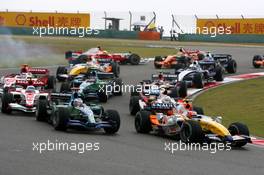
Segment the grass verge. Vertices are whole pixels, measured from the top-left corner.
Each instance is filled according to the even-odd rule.
[[[203,107],[206,114],[213,116],[219,116],[219,115],[223,117],[223,124],[227,127],[230,123],[238,121],[245,123],[249,127],[251,134],[258,136],[264,137],[264,89],[263,91],[264,83],[264,78],[262,77],[260,78],[244,81],[222,86],[217,88],[211,89],[197,97],[194,102],[194,105],[201,106]]]

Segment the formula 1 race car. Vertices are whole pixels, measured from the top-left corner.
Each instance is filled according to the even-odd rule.
[[[134,91],[131,92],[130,100],[129,105],[129,110],[131,115],[134,115],[139,111],[143,109],[155,100],[158,100],[161,96],[166,95],[167,95],[175,99],[184,98],[187,96],[187,87],[185,82],[184,81],[180,82],[174,82],[164,81],[164,77],[166,81],[167,80],[172,79],[170,78],[175,79],[175,75],[167,74],[153,74],[152,77],[153,77],[152,81],[148,80],[143,81],[138,89],[140,89],[140,92]],[[157,81],[155,80],[157,76],[161,76],[159,75],[163,75],[163,81]]]
[[[221,124],[221,117],[215,117],[215,118],[203,115],[189,109],[187,109],[181,104],[176,104],[171,102],[167,100],[167,102],[155,102],[148,106],[149,109],[140,110],[136,115],[135,120],[135,128],[138,133],[148,133],[152,131],[157,134],[169,136],[182,141],[186,143],[199,142],[199,143],[206,142],[224,142],[222,143],[230,142],[232,146],[237,147],[241,147],[251,142],[249,135],[249,131],[246,125],[237,122],[232,124],[227,128]]]
[[[204,59],[209,59],[213,60],[221,65],[227,73],[236,73],[237,68],[237,64],[235,60],[233,58],[232,60],[232,55],[228,54],[213,54],[209,52],[206,52],[197,50],[191,51],[193,50],[188,50],[181,48],[179,52],[175,55],[168,56],[163,58],[159,56],[155,57],[155,59],[154,64],[155,68],[174,68],[177,70],[186,68],[195,61],[204,61]]]
[[[4,89],[7,88],[11,87],[16,84],[18,84],[25,87],[28,85],[38,86],[42,86],[46,89],[55,89],[56,84],[56,80],[54,76],[49,75],[49,71],[48,69],[40,68],[32,68],[25,64],[23,64],[19,74],[11,74],[1,77],[0,86],[0,88]]]
[[[224,68],[218,63],[214,61],[206,60],[208,61],[196,61],[191,64],[187,69],[181,69],[175,70],[175,74],[177,75],[177,80],[180,81],[184,81],[186,82],[188,87],[203,88],[205,84],[214,81],[223,81],[224,78],[223,77]]]
[[[64,81],[68,79],[69,77],[71,78],[79,75],[88,73],[92,71],[98,71],[110,73],[111,71],[117,77],[119,77],[120,72],[120,68],[118,64],[116,62],[112,61],[101,63],[97,62],[94,58],[87,58],[89,57],[85,55],[81,55],[83,56],[80,56],[83,61],[77,64],[71,64],[71,61],[68,62],[70,63],[69,67],[61,66],[60,65],[57,69],[56,76],[59,81]]]
[[[92,48],[85,52],[79,51],[69,51],[65,53],[65,55],[66,59],[70,61],[71,63],[75,63],[80,64],[77,62],[81,62],[84,55],[92,58],[94,58],[99,62],[106,62],[113,61],[117,62],[121,64],[126,64],[130,63],[132,65],[137,65],[140,63],[141,59],[139,55],[134,53],[129,52],[127,53],[112,53],[110,54],[106,51],[102,50],[100,46],[96,47],[98,48]]]
[[[54,126],[55,130],[65,131],[68,129],[84,130],[88,130],[95,131],[103,129],[108,134],[113,134],[119,131],[120,123],[120,118],[119,113],[115,110],[106,110],[100,105],[89,103],[81,99],[81,95],[76,92],[71,93],[73,94],[67,93],[69,94],[57,93],[52,93],[50,99],[42,98],[38,101],[37,107],[36,118],[37,121],[46,121]]]
[[[42,97],[48,98],[49,91],[44,90],[40,87],[31,86],[27,86],[25,89],[17,84],[16,87],[11,87],[8,89],[3,90],[5,91],[0,91],[2,105],[1,103],[1,109],[2,113],[6,113],[9,114],[13,111],[22,111],[28,113],[32,113],[36,112],[36,104],[39,99],[40,98],[44,98]]]
[[[264,54],[263,56],[259,55],[255,55],[253,58],[252,63],[254,68],[261,68],[259,67],[264,66]]]
[[[164,56],[165,57],[160,56],[156,56],[154,60],[154,67],[158,69],[163,68],[173,68],[178,69],[187,67],[192,63],[190,62],[195,61],[201,59],[200,57],[203,56],[203,52],[202,54],[201,51],[197,50],[187,50],[183,48],[180,48],[178,52],[174,55]]]
[[[101,102],[107,102],[108,98],[113,95],[116,95],[121,96],[122,94],[122,87],[123,83],[121,78],[116,78],[113,73],[95,72],[89,72],[91,73],[79,75],[73,79],[73,80],[62,83],[60,91],[62,93],[66,93],[71,92],[71,88],[78,88],[79,93],[83,94],[82,95],[85,100],[92,99],[97,99]]]

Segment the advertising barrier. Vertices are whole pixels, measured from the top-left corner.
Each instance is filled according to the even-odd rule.
[[[207,27],[208,28],[217,28],[222,27],[226,29],[226,28],[230,28],[231,30],[231,34],[255,34],[259,35],[264,34],[264,18],[252,18],[248,19],[197,19],[196,23],[196,27],[199,28]]]
[[[23,28],[32,27],[48,26],[61,27],[90,27],[90,14],[88,13],[50,13],[30,12],[0,12],[0,26],[9,27],[25,27]]]

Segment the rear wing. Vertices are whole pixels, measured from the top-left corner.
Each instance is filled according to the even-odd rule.
[[[114,73],[107,73],[101,72],[97,72],[97,75],[98,79],[102,80],[107,79],[111,79],[115,78],[115,77]]]
[[[175,108],[175,105],[172,103],[153,103],[150,107],[152,108],[150,109],[159,110],[169,110]]]
[[[29,72],[33,74],[48,74],[49,72],[49,70],[44,68],[29,68],[28,71]]]
[[[52,93],[50,94],[51,100],[57,100],[66,101],[70,101],[70,100],[72,97],[72,93]]]
[[[16,85],[25,86],[31,85],[36,87],[39,86],[45,86],[45,83],[41,81],[35,80],[36,81],[32,80],[16,80],[16,84],[15,82]],[[33,82],[30,82],[31,81]]]
[[[69,60],[70,59],[76,59],[84,52],[82,51],[69,51],[65,52],[65,59]]]
[[[178,76],[179,75],[173,74],[169,74],[166,73],[162,74],[164,80],[166,81],[170,81],[177,80]],[[152,80],[158,80],[159,79],[161,75],[159,74],[152,74]]]
[[[215,60],[222,59],[228,59],[226,58],[231,59],[232,57],[232,55],[228,54],[212,54],[212,56]]]

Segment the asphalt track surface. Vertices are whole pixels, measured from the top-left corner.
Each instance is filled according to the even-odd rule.
[[[151,135],[136,134],[134,127],[134,117],[129,115],[128,109],[129,97],[128,93],[120,97],[112,97],[107,104],[104,104],[105,109],[117,109],[121,117],[121,127],[118,133],[112,136],[106,135],[102,132],[85,132],[69,131],[68,133],[55,131],[51,126],[46,123],[37,122],[33,116],[29,116],[19,113],[8,115],[0,114],[0,175],[12,175],[16,174],[23,175],[56,175],[60,174],[67,175],[97,175],[101,174],[118,175],[137,175],[141,174],[154,175],[158,174],[167,175],[183,174],[194,175],[220,174],[245,175],[251,174],[256,175],[264,174],[264,153],[263,148],[251,145],[248,145],[241,149],[236,149],[229,151],[219,151],[213,154],[208,151],[176,151],[172,154],[164,149],[164,142],[177,142],[167,138]],[[238,63],[238,74],[255,72],[264,70],[264,69],[257,70],[251,67],[251,59],[254,54],[263,54],[263,48],[247,47],[223,47],[208,47],[191,46],[200,49],[214,51],[218,53],[231,53]],[[82,154],[72,151],[46,151],[41,154],[33,149],[32,143],[41,142],[46,142],[49,140],[52,142],[100,143],[100,151],[87,151]],[[127,65],[121,66],[121,75],[125,83],[132,83],[134,84],[143,79],[148,79],[152,73],[156,72],[153,67],[152,63],[145,65],[133,66]],[[1,69],[1,75],[15,71],[11,69],[5,70]]]

